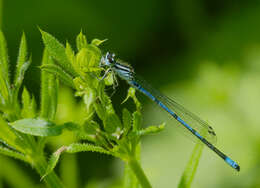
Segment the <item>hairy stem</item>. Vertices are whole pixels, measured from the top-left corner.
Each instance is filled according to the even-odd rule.
[[[143,188],[152,188],[152,187],[149,181],[144,173],[144,172],[140,165],[136,159],[132,158],[133,159],[128,160],[128,162],[127,162],[129,166],[135,175],[138,180],[140,184]]]

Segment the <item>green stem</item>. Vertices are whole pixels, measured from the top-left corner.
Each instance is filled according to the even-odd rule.
[[[64,188],[64,186],[60,180],[54,172],[51,172],[51,173],[47,175],[44,179],[44,180],[46,184],[49,188]],[[37,171],[40,175],[42,178],[46,172],[47,167],[48,165],[45,159],[41,156],[42,157],[38,157],[35,161],[35,157],[34,160],[34,165]]]
[[[129,166],[135,175],[138,180],[140,184],[143,188],[152,188],[152,187],[143,170],[140,165],[136,159],[133,158],[129,160],[128,163]]]

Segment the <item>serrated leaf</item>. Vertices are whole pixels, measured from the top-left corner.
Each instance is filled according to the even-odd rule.
[[[41,117],[46,118],[50,120],[53,120],[55,116],[57,107],[58,84],[58,80],[54,74],[47,72],[44,70],[42,70],[41,77]],[[54,63],[52,58],[49,54],[49,52],[48,50],[44,50],[43,58],[42,63],[44,65],[53,65]]]
[[[48,174],[52,172],[59,160],[60,156],[63,152],[70,153],[84,152],[88,151],[101,153],[104,154],[112,155],[112,153],[106,150],[101,147],[92,145],[90,144],[86,144],[74,143],[68,146],[64,146],[59,149],[54,153],[52,155],[48,163],[48,166],[44,176],[40,179],[42,179],[48,175]]]
[[[11,147],[16,149],[17,150],[21,152],[23,152],[23,142],[22,140],[8,124],[0,115],[0,139],[6,144]]]
[[[56,113],[57,109],[58,101],[58,93],[59,85],[59,81],[56,76],[54,77],[49,79],[49,95],[51,100],[50,101],[50,105],[49,110],[50,108],[49,115],[48,119],[50,120],[54,120],[55,118]]]
[[[67,40],[66,45],[66,46],[65,50],[66,54],[72,65],[73,65],[73,64],[75,60],[75,54],[71,46]]]
[[[8,57],[7,46],[5,38],[3,33],[0,29],[0,69],[2,77],[6,79],[8,84],[10,84],[9,76],[8,71],[9,73],[9,61]]]
[[[61,125],[63,129],[66,129],[70,131],[80,130],[81,127],[79,127],[81,126],[73,122],[67,122]]]
[[[29,59],[29,60],[23,63],[19,68],[19,70],[17,66],[17,76],[15,82],[15,87],[17,94],[23,81],[26,70],[27,70],[31,63],[31,59]]]
[[[99,67],[99,65],[101,57],[102,53],[101,55],[101,51],[97,46],[90,44],[89,44],[87,48],[91,56],[90,55],[90,59],[89,66],[92,67]]]
[[[141,124],[142,120],[141,113],[137,111],[136,110],[133,114],[133,130],[136,131],[140,130],[141,128]]]
[[[41,66],[41,69],[48,72],[58,76],[61,81],[65,84],[73,88],[75,88],[73,80],[73,77],[69,75],[69,74],[64,71],[63,70],[60,66],[53,64],[45,64]]]
[[[52,172],[59,160],[60,156],[62,153],[62,152],[66,151],[67,147],[66,146],[62,146],[64,147],[59,148],[56,152],[52,154],[48,163],[48,165],[45,173],[41,178],[41,180],[45,178],[48,174]]]
[[[105,106],[111,105],[112,102],[111,101],[110,96],[109,98],[105,92],[105,84],[103,82],[99,82],[98,86],[97,91],[99,98],[99,99],[102,105],[103,104]]]
[[[165,123],[162,124],[158,126],[150,126],[144,129],[141,129],[139,132],[138,130],[138,135],[142,136],[156,133],[163,131],[165,127]]]
[[[100,66],[99,68],[99,63],[101,55],[101,54],[98,50],[98,52],[90,45],[89,44],[87,48],[82,48],[76,56],[76,65],[75,65],[80,72],[96,72],[101,70]]]
[[[28,119],[23,119],[15,121],[11,123],[9,123],[13,128],[20,132],[31,135],[38,136],[57,136],[61,134],[64,127],[62,126],[55,125],[55,124],[49,121],[43,120],[45,119],[35,118],[36,119],[30,118],[26,118]]]
[[[131,86],[128,90],[128,92],[127,96],[122,103],[124,103],[131,98],[132,98],[136,106],[137,111],[141,112],[141,104],[137,98],[135,94],[136,92],[136,90],[132,87]]]
[[[0,146],[0,153],[7,156],[12,157],[16,159],[18,159],[23,161],[28,162],[28,161],[25,156],[25,155],[21,153],[10,149],[6,147]]]
[[[116,78],[115,77],[113,73],[112,72],[108,74],[104,80],[105,81],[105,85],[110,86],[114,84]]]
[[[86,109],[89,115],[90,112],[90,108],[95,101],[96,99],[96,94],[95,90],[94,90],[90,88],[86,88],[85,95],[84,93],[83,99],[86,106]]]
[[[194,148],[192,154],[188,163],[185,169],[181,179],[179,183],[178,188],[188,188],[190,187],[195,175],[199,162],[202,152],[204,146],[200,143],[197,143]]]
[[[83,48],[86,48],[87,46],[87,41],[86,37],[82,32],[82,30],[79,35],[78,35],[76,39],[76,43],[78,51],[79,51]]]
[[[118,131],[118,127],[120,130],[122,127],[121,121],[120,120],[118,116],[113,112],[112,113],[107,111],[106,117],[104,123],[104,130],[105,128],[106,132],[111,133],[116,133],[114,132]]]
[[[21,85],[24,78],[25,71],[27,70],[31,62],[28,57],[27,46],[26,38],[24,33],[23,32],[21,40],[20,45],[18,56],[16,67],[16,72],[14,82],[17,91],[17,93]]]
[[[25,88],[27,87],[24,87],[22,95],[22,109],[21,113],[23,118],[34,118],[36,114],[35,114],[36,109],[36,105],[34,97],[31,98],[29,93],[27,89]]]
[[[98,98],[94,104],[94,107],[97,114],[100,119],[104,121],[106,117],[106,111],[102,104],[101,103],[101,102]]]
[[[72,76],[76,78],[77,74],[74,69],[72,65],[67,56],[66,51],[64,47],[58,40],[48,33],[41,30],[40,31],[42,35],[42,38],[46,48],[48,51],[51,57],[56,60],[57,64],[59,64],[64,70],[65,71]]]
[[[94,46],[98,46],[103,43],[107,41],[107,39],[101,40],[97,39],[93,39],[91,42],[91,44],[96,45]]]
[[[74,144],[72,144],[68,146],[67,145],[67,149],[66,152],[69,153],[85,152],[87,151],[96,152],[104,154],[113,155],[112,153],[108,151],[101,147],[92,145],[90,144],[72,143]]]
[[[125,134],[127,134],[131,128],[132,122],[132,116],[130,112],[125,108],[123,109],[123,113],[122,117],[124,130]]]
[[[10,87],[9,68],[9,61],[8,57],[7,46],[5,38],[3,33],[0,29],[0,88],[1,96],[2,96],[4,100],[3,104],[8,102],[10,98],[9,97],[11,96]]]
[[[1,101],[4,107],[9,101],[10,103],[10,87],[8,85],[7,80],[0,75],[0,89],[1,97],[2,101]]]
[[[89,120],[85,122],[84,125],[84,129],[87,134],[94,135],[101,130],[100,129],[100,128],[98,123],[92,120],[90,122]]]

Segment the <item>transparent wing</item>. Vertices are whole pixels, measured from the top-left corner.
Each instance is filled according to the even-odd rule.
[[[191,127],[194,129],[202,136],[206,139],[213,144],[216,143],[217,139],[215,131],[213,129],[208,123],[201,119],[196,115],[183,107],[172,99],[169,98],[162,94],[157,90],[156,90],[151,86],[143,79],[135,74],[134,73],[132,78],[146,90],[149,92],[156,98],[161,102],[168,108],[176,114],[182,119]],[[189,134],[191,134],[185,127],[181,125],[183,127],[183,131]]]

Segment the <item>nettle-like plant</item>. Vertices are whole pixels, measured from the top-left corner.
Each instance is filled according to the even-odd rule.
[[[125,108],[119,113],[115,112],[111,99],[104,90],[106,86],[112,86],[116,80],[112,73],[105,78],[101,79],[103,71],[99,66],[100,59],[102,55],[99,45],[105,41],[95,39],[88,43],[85,35],[81,33],[77,36],[76,40],[77,52],[72,49],[71,45],[67,42],[65,47],[52,36],[40,29],[45,47],[41,68],[41,96],[40,107],[37,108],[34,96],[22,85],[24,75],[31,62],[30,56],[28,55],[25,35],[23,34],[20,46],[15,75],[11,80],[9,73],[9,62],[7,52],[6,42],[3,34],[0,30],[0,108],[1,112],[0,117],[0,153],[23,161],[30,164],[39,174],[48,187],[65,187],[62,183],[53,170],[58,162],[59,158],[62,153],[74,153],[88,151],[111,155],[120,159],[125,162],[125,170],[124,187],[134,188],[140,186],[145,188],[152,187],[139,163],[140,157],[140,141],[142,136],[157,133],[163,130],[164,124],[157,126],[150,126],[146,128],[142,128],[142,123],[141,104],[135,95],[135,89],[129,88],[127,97],[124,102],[130,99],[134,102],[136,109],[133,113]],[[85,115],[83,119],[78,122],[68,122],[61,124],[56,124],[55,119],[57,104],[59,81],[69,86],[75,91],[75,95],[83,99],[85,106]],[[60,136],[65,129],[74,135],[77,141],[59,148],[51,156],[49,160],[46,159],[44,150],[49,137]],[[201,146],[197,145],[181,180],[179,187],[189,187],[193,178],[201,153]],[[122,114],[120,118],[118,114]]]

